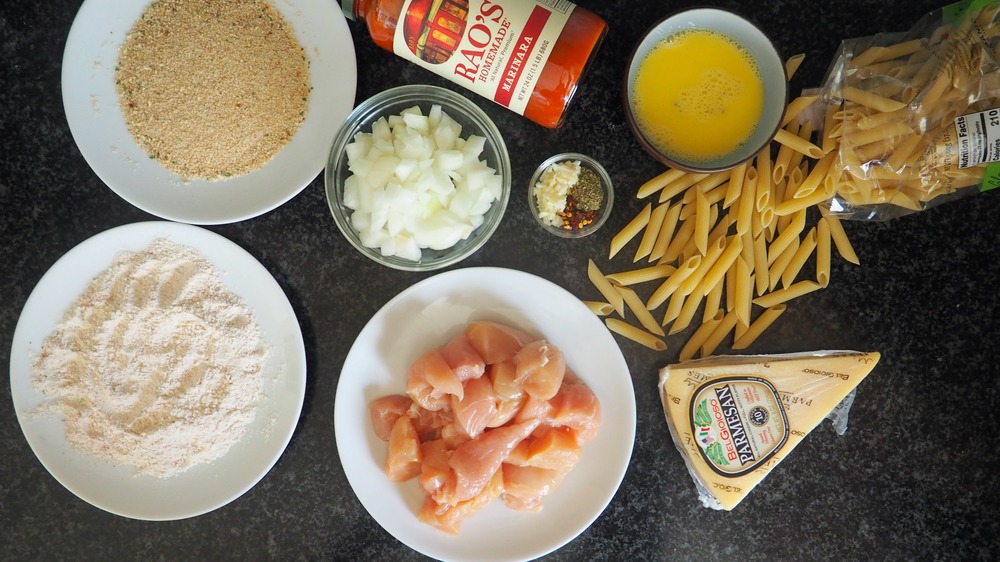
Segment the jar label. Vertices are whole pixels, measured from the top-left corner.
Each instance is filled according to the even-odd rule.
[[[750,376],[714,378],[702,385],[693,393],[690,404],[691,429],[703,458],[711,469],[722,476],[735,477],[748,473],[764,463],[782,447],[788,439],[789,431],[788,422],[780,396],[774,386],[766,379]]]
[[[558,37],[576,5],[566,0],[536,0],[532,2],[504,2],[485,0],[406,0],[394,39],[394,53],[451,80],[522,115]]]

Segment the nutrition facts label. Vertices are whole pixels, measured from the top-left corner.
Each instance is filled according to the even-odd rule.
[[[959,168],[965,168],[973,167],[985,162],[995,162],[1000,161],[1000,107],[980,112],[960,116],[955,119],[955,125],[958,143]]]

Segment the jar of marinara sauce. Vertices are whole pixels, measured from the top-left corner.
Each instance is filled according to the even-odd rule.
[[[455,82],[546,127],[557,128],[563,124],[569,103],[608,29],[606,22],[597,15],[566,0],[342,0],[343,9],[348,18],[364,21],[372,38],[377,45]]]

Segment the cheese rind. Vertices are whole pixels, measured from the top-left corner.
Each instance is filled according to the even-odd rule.
[[[880,354],[849,351],[819,351],[799,354],[755,356],[717,356],[667,366],[660,371],[660,394],[670,433],[698,488],[701,501],[708,508],[731,510],[869,374],[880,358]]]

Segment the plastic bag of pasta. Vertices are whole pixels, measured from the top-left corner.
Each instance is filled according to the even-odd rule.
[[[824,211],[837,217],[861,220],[887,220],[1000,186],[1000,12],[1000,1],[966,0],[927,14],[908,32],[882,34],[844,41],[826,76],[822,98],[826,102],[823,134],[837,152],[830,170],[836,195],[825,204]]]

